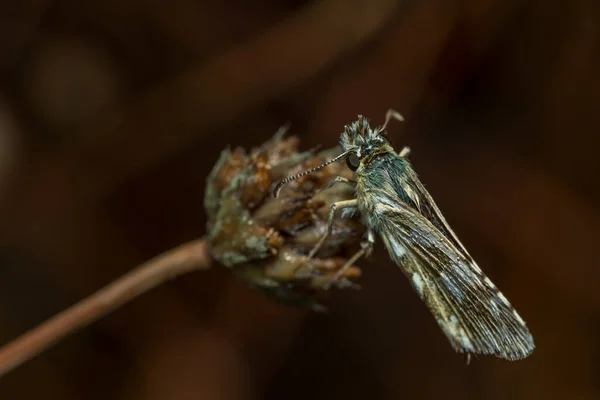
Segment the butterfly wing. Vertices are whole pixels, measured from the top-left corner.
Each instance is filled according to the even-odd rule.
[[[511,360],[525,358],[532,352],[535,346],[531,335],[525,323],[505,297],[485,275],[464,249],[443,218],[434,223],[406,203],[399,202],[393,205],[380,203],[375,207],[379,222],[379,233],[392,258],[403,270],[411,282],[412,286],[426,304],[456,351],[464,353],[489,354]],[[444,235],[437,225],[445,226],[451,237]],[[434,202],[429,198],[420,198],[420,205],[424,207],[424,202]]]

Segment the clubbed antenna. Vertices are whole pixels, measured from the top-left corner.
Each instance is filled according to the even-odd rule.
[[[404,118],[400,113],[393,109],[388,109],[387,113],[386,111],[386,116],[385,121],[383,125],[380,129],[380,131],[384,131],[386,128],[391,119],[395,119],[400,122],[404,121]]]
[[[347,151],[318,166],[286,178],[277,183],[274,188],[272,193],[273,197],[277,198],[280,192],[284,185],[297,179],[303,176],[305,176],[314,172],[345,157],[351,151]]]

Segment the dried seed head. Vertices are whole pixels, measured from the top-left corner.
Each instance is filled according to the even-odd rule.
[[[316,302],[326,291],[332,277],[348,261],[343,255],[350,254],[356,248],[365,230],[359,220],[348,218],[336,219],[333,233],[314,259],[308,260],[307,255],[326,231],[329,206],[334,202],[353,198],[353,190],[346,185],[337,185],[324,189],[336,176],[351,177],[351,173],[342,163],[333,163],[311,174],[291,182],[283,188],[276,199],[269,193],[274,183],[288,176],[322,164],[339,153],[339,148],[318,152],[297,152],[298,139],[294,137],[283,138],[283,129],[271,139],[248,153],[240,148],[223,151],[207,180],[205,196],[205,207],[208,218],[207,230],[213,257],[249,284],[282,302],[290,305],[320,307]],[[360,270],[353,266],[332,286],[340,288],[355,287],[351,280],[360,276]]]

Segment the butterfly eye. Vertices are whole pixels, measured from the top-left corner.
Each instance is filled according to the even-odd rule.
[[[346,159],[347,166],[348,166],[350,170],[355,171],[356,171],[360,164],[360,160],[358,156],[354,153],[351,153]]]

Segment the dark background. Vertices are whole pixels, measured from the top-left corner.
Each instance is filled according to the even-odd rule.
[[[0,5],[0,340],[8,341],[156,254],[204,233],[203,191],[205,178],[225,145],[259,145],[288,120],[306,149],[318,144],[334,146],[344,125],[363,113],[378,125],[390,106],[405,114],[406,123],[391,123],[390,134],[397,149],[409,144],[416,169],[464,244],[528,322],[538,347],[529,359],[513,363],[480,356],[467,365],[465,357],[454,353],[428,312],[380,246],[371,262],[363,261],[362,291],[333,293],[329,315],[320,315],[281,307],[238,282],[222,267],[186,276],[145,295],[0,379],[0,399],[245,399],[558,398],[600,398],[599,182],[600,64],[600,4],[595,0],[556,1],[478,0],[460,1],[328,0],[312,1],[243,1],[28,0]]]

